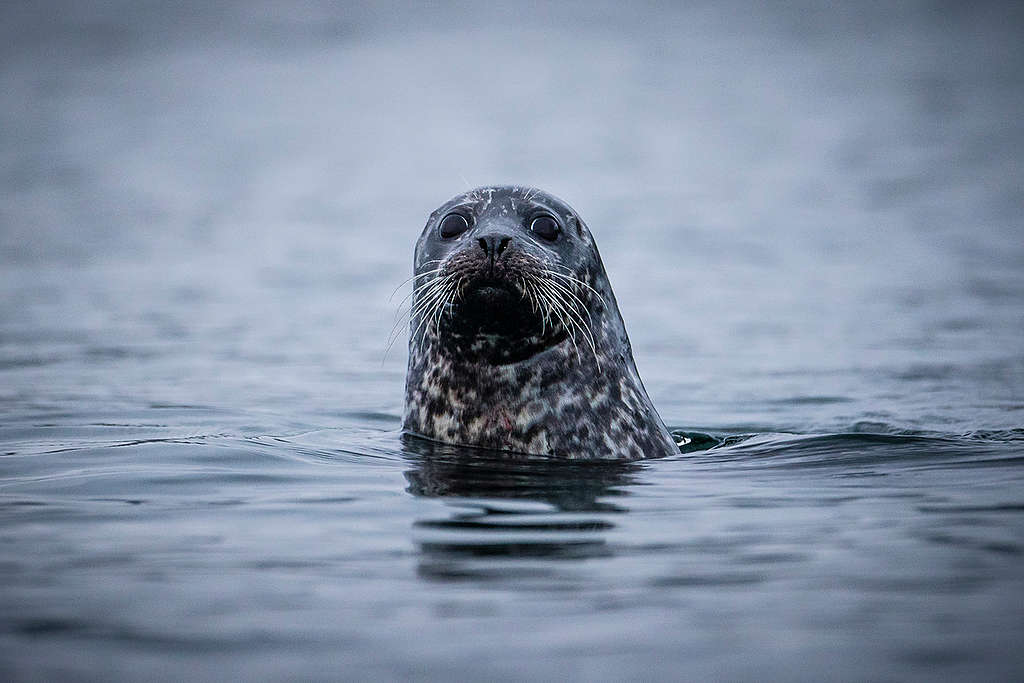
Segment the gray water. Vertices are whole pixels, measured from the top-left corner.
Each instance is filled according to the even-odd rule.
[[[347,8],[311,0],[297,3],[5,2],[0,14],[0,677],[8,680],[359,679],[1020,680],[1024,663],[1024,18],[1018,5],[991,3],[691,4],[444,4],[427,8],[363,3]],[[719,447],[637,464],[521,462],[401,438],[405,335],[384,355],[415,240],[429,211],[453,194],[483,183],[535,184],[567,199],[598,239],[650,395],[669,426],[722,438]]]

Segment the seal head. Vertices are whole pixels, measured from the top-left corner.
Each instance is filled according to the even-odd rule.
[[[446,443],[573,459],[637,459],[678,454],[675,443],[650,402],[634,364],[630,345],[596,245],[586,225],[566,203],[536,188],[481,187],[451,199],[431,214],[415,248],[404,430],[410,433]]]

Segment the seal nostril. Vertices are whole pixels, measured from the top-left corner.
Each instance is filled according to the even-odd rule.
[[[489,254],[488,244],[485,238],[479,238],[478,243],[482,249],[486,253],[484,254]]]
[[[506,248],[510,242],[510,238],[506,237],[501,239],[497,249],[497,254],[501,254]]]

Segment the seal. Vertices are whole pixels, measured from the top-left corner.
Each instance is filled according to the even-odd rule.
[[[431,214],[416,245],[403,428],[407,433],[446,443],[569,459],[635,460],[679,453],[675,442],[652,405],[636,369],[628,338],[599,253],[589,229],[567,203],[534,187],[485,186],[454,197]]]

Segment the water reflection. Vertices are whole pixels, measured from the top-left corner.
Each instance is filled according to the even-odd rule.
[[[624,488],[633,483],[642,464],[623,462],[579,463],[470,451],[409,437],[404,439],[411,466],[404,474],[409,484],[407,491],[417,496],[446,499],[447,506],[441,514],[435,510],[414,522],[414,537],[421,553],[419,575],[430,580],[518,580],[541,577],[550,582],[565,567],[548,561],[578,560],[613,555],[605,534],[616,527],[612,517],[627,510],[615,501],[630,494]]]

